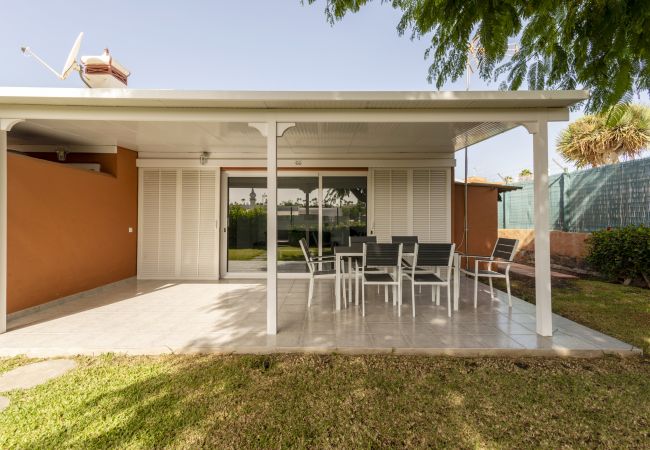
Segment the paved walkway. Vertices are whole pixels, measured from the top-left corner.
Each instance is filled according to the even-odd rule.
[[[511,273],[514,274],[534,279],[535,277],[535,267],[518,263],[513,263],[511,266]],[[551,275],[553,278],[564,279],[577,279],[577,277],[573,275],[555,271],[551,271]]]
[[[22,355],[43,356],[121,352],[131,354],[154,354],[174,352],[280,352],[299,351],[322,352],[384,352],[471,355],[563,355],[592,356],[607,353],[629,354],[639,351],[630,345],[556,315],[552,318],[555,330],[553,337],[541,337],[535,334],[535,306],[513,297],[513,307],[509,310],[505,294],[497,291],[497,297],[491,301],[487,287],[481,284],[478,309],[472,307],[472,285],[462,278],[460,310],[448,318],[444,292],[440,306],[431,303],[431,290],[423,288],[416,296],[416,316],[412,318],[410,288],[405,289],[402,317],[398,317],[396,307],[384,301],[384,295],[373,288],[367,289],[367,316],[362,318],[360,307],[352,305],[339,313],[334,310],[333,281],[316,282],[314,306],[307,309],[307,280],[279,280],[279,335],[266,336],[265,284],[256,280],[225,280],[213,283],[130,280],[81,298],[10,321],[8,332],[0,336],[0,356]]]

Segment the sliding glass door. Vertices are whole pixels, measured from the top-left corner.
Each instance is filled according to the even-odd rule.
[[[278,215],[277,219],[278,237],[278,272],[298,274],[308,272],[298,241],[304,237],[313,255],[330,254],[334,245],[347,245],[351,235],[365,235],[367,231],[367,177],[364,172],[348,173],[319,172],[280,173],[278,179]],[[222,266],[224,274],[254,274],[266,271],[266,210],[267,202],[266,177],[262,174],[251,175],[244,172],[224,173],[224,226]]]

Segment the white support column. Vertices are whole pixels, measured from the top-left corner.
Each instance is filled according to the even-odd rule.
[[[286,130],[294,126],[294,123],[279,123],[273,121],[262,123],[250,123],[249,126],[256,128],[261,134],[267,138],[267,249],[267,334],[274,335],[278,332],[277,272],[277,138],[282,136]]]
[[[7,193],[8,183],[7,178],[8,174],[7,167],[7,134],[15,124],[23,120],[17,119],[0,119],[0,333],[6,332],[7,328],[7,204]]]
[[[277,334],[278,329],[277,325],[278,319],[277,284],[277,135],[275,131],[277,130],[277,122],[269,122],[267,126],[267,334],[272,335]]]
[[[552,336],[551,272],[550,261],[549,205],[548,149],[548,129],[547,118],[538,120],[536,127],[529,127],[529,131],[533,134],[533,141],[534,165],[533,169],[534,183],[534,211],[535,239],[534,243],[535,253],[535,279],[536,301],[536,332],[542,336]]]

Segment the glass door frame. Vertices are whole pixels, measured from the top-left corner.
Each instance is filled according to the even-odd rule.
[[[264,170],[228,169],[230,170],[221,170],[220,209],[220,221],[222,225],[220,231],[220,265],[220,278],[260,279],[266,277],[266,272],[232,272],[227,270],[228,264],[228,179],[232,177],[266,177],[268,173]],[[323,227],[323,177],[352,176],[359,176],[366,177],[367,183],[368,201],[371,197],[370,171],[366,169],[340,170],[304,169],[296,170],[292,169],[286,170],[278,168],[278,177],[318,177],[318,193],[317,197],[318,203],[318,255],[322,257]],[[296,278],[309,278],[309,273],[278,273],[278,278],[296,279]],[[368,217],[370,207],[369,200],[366,204],[366,216]],[[366,220],[366,233],[368,233],[370,220]]]

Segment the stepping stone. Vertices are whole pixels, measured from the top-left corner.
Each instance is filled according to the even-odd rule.
[[[44,383],[54,378],[61,376],[76,366],[76,361],[65,359],[54,359],[35,363],[22,366],[4,373],[0,377],[0,392],[5,392],[17,389],[27,389]]]
[[[0,412],[7,408],[9,406],[10,400],[9,398],[0,396]]]

